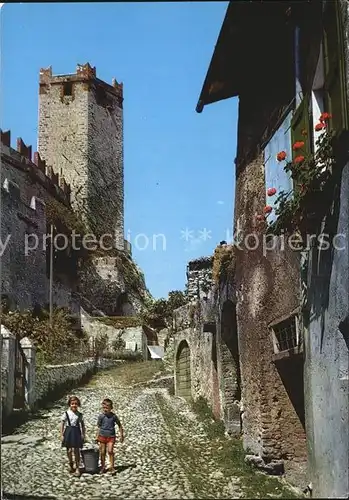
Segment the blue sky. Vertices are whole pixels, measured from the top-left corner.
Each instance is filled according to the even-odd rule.
[[[11,129],[13,146],[20,135],[26,144],[32,144],[35,152],[37,141],[38,96],[39,68],[52,65],[54,74],[75,72],[77,63],[88,62],[97,69],[97,76],[110,83],[113,77],[124,83],[124,158],[125,180],[125,235],[133,244],[133,257],[145,274],[147,285],[154,297],[167,296],[168,291],[185,288],[186,266],[189,260],[212,253],[215,247],[232,227],[234,191],[234,162],[236,147],[237,99],[231,99],[206,107],[202,114],[196,114],[195,108],[225,13],[228,2],[181,2],[175,3],[96,3],[7,4],[1,10],[1,129]],[[190,230],[185,240],[182,232]]]

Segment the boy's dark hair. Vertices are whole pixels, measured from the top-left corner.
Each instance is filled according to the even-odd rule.
[[[79,398],[76,396],[71,396],[68,398],[67,405],[70,406],[73,401],[76,401],[79,407],[81,406],[81,404]]]
[[[102,405],[105,404],[110,405],[112,409],[113,406],[113,403],[111,399],[107,398],[106,398],[102,401]]]

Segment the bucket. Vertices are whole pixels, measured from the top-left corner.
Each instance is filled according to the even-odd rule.
[[[82,457],[84,464],[86,474],[87,473],[97,473],[98,471],[99,457],[99,453],[98,449],[93,448],[89,448],[87,449],[82,449],[81,451]]]

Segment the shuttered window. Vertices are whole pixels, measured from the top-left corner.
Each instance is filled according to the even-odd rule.
[[[275,210],[277,206],[275,202],[281,190],[287,192],[292,191],[293,185],[292,179],[289,172],[284,172],[284,167],[287,161],[291,160],[291,124],[292,112],[290,112],[285,119],[279,128],[274,134],[264,149],[265,165],[266,200],[267,204],[274,208],[268,218],[269,223],[276,221]],[[282,151],[286,151],[287,157],[285,161],[279,162],[277,161],[277,154]],[[274,188],[277,190],[274,196],[268,196],[267,192],[269,188]]]
[[[324,35],[323,39],[324,47],[325,85],[326,94],[325,101],[326,111],[332,114],[332,128],[338,132],[348,129],[348,111],[346,95],[345,72],[343,26],[339,6],[339,1],[327,1],[326,8],[324,14]]]
[[[304,97],[301,103],[295,111],[292,119],[291,126],[291,140],[293,145],[296,142],[303,141],[305,144],[302,150],[292,151],[292,158],[294,159],[297,155],[302,155],[306,156],[312,153],[312,129],[311,122],[312,122],[309,111],[309,105],[310,99],[308,94],[304,96]]]

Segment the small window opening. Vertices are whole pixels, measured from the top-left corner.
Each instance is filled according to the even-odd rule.
[[[272,329],[274,336],[274,343],[275,351],[280,352],[287,351],[295,348],[299,346],[299,336],[298,321],[297,316],[293,316],[275,325],[273,325]]]
[[[73,86],[72,82],[65,82],[63,85],[63,95],[66,96],[72,96]]]

